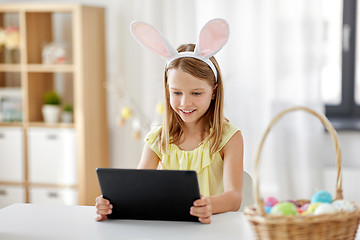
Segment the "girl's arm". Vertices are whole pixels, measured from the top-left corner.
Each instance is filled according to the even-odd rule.
[[[145,145],[143,149],[142,156],[137,168],[140,169],[157,169],[160,160],[159,158],[153,150],[146,144]]]
[[[210,223],[211,221],[210,217],[213,214],[231,211],[236,211],[240,208],[242,200],[242,192],[243,170],[243,140],[241,132],[236,132],[233,137],[229,140],[222,150],[224,163],[223,173],[224,189],[224,193],[220,194],[216,196],[207,197],[203,197],[200,199],[195,201],[194,205],[191,209],[191,214],[198,216],[200,221],[204,223]]]
[[[241,132],[236,132],[234,135],[224,147],[223,150],[224,158],[223,156],[224,164],[223,174],[224,188],[224,193],[216,196],[210,197],[211,204],[213,209],[212,210],[213,214],[225,212],[230,211],[236,211],[240,208],[242,200],[243,176],[243,140]]]

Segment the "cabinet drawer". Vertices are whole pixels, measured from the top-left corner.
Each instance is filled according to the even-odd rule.
[[[0,181],[4,181],[23,182],[24,178],[24,165],[23,136],[23,132],[22,128],[14,127],[1,127],[0,130]]]
[[[25,191],[24,187],[18,186],[10,186],[2,185],[4,186],[0,186],[0,208],[2,208],[10,205],[16,203],[23,203],[26,201],[25,196]]]
[[[35,183],[73,184],[77,184],[77,171],[76,150],[75,131],[71,129],[30,128],[28,131],[29,171],[29,178],[30,182]]]
[[[51,188],[35,187],[31,187],[30,190],[30,201],[31,203],[40,204],[44,204],[65,205],[77,205],[78,203],[78,193],[76,189],[68,188]]]

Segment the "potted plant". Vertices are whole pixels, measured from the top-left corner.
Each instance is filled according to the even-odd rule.
[[[73,105],[70,103],[68,103],[63,106],[63,112],[62,110],[61,118],[63,123],[71,123],[73,120]]]
[[[56,91],[49,91],[44,94],[44,104],[42,108],[42,112],[44,120],[47,123],[57,123],[59,120],[59,118],[61,110],[60,106],[61,102],[61,98],[60,97]]]

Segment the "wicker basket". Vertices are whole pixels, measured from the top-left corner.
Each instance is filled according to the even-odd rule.
[[[284,115],[290,112],[301,110],[309,113],[317,117],[331,134],[335,147],[336,152],[337,168],[336,193],[336,199],[343,199],[342,192],[341,153],[337,134],[332,125],[325,116],[305,107],[294,107],[283,111],[274,117],[264,134],[260,143],[256,157],[254,173],[254,184],[255,206],[247,207],[244,213],[251,225],[256,235],[258,240],[283,240],[287,239],[296,240],[351,240],[355,239],[360,220],[360,208],[357,206],[355,211],[351,212],[338,213],[334,214],[313,215],[299,216],[280,216],[270,215],[265,213],[263,200],[259,196],[259,191],[258,170],[260,161],[260,157],[264,142],[272,126]],[[302,205],[310,200],[298,200],[297,202]]]

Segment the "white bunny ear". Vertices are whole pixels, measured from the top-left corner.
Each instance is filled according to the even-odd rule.
[[[130,29],[133,36],[140,44],[166,59],[168,64],[179,58],[189,57],[198,59],[206,63],[210,67],[213,72],[215,77],[215,81],[217,81],[217,71],[215,65],[208,59],[219,51],[226,43],[229,37],[229,24],[223,19],[212,19],[201,29],[199,36],[194,52],[184,52],[178,53],[177,51],[157,29],[151,25],[143,22],[136,21],[131,23]]]
[[[169,42],[166,39],[156,28],[149,24],[143,22],[137,21],[131,23],[130,29],[134,38],[142,45],[147,48],[166,59],[169,59],[178,54],[178,53],[175,48],[173,48]]]
[[[195,51],[195,55],[201,56],[205,58],[209,58],[217,53],[226,43],[229,37],[230,32],[228,23],[223,19],[212,19],[201,29]]]

